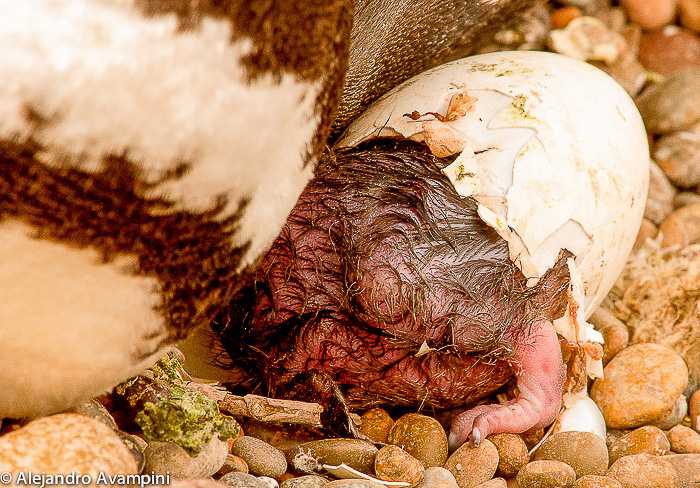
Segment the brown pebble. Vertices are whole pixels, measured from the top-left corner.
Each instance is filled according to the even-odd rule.
[[[695,487],[700,486],[700,454],[696,454],[673,454],[662,457],[663,459],[669,462],[675,469],[678,477],[679,486]]]
[[[645,453],[658,456],[669,453],[670,445],[669,441],[663,432],[659,428],[652,426],[643,426],[627,434],[611,445],[609,450],[610,454],[610,464],[614,464],[621,457],[634,454],[640,454]]]
[[[301,444],[290,452],[290,457],[295,460],[295,469],[306,473],[306,467],[313,467],[317,464],[326,464],[335,466],[345,464],[358,471],[369,474],[373,471],[375,457],[378,451],[377,447],[368,442],[357,439],[337,438],[327,438]],[[308,466],[303,461],[312,461],[312,466]]]
[[[685,130],[700,121],[700,68],[678,71],[669,76],[662,82],[651,86],[643,91],[636,101],[639,110],[642,116],[647,130],[652,134],[661,135],[676,131]]]
[[[679,10],[680,24],[685,27],[696,32],[700,32],[700,0],[679,0]]]
[[[359,430],[375,442],[384,443],[388,443],[388,435],[390,430],[394,423],[393,419],[390,416],[383,408],[375,408],[364,413],[361,417],[361,422]]]
[[[603,364],[606,365],[621,351],[626,348],[629,342],[629,333],[625,325],[621,323],[613,324],[601,330],[604,339],[603,350]],[[653,229],[656,234],[656,227],[651,222],[646,221]],[[644,228],[644,219],[642,223],[642,228]],[[641,236],[642,229],[640,229],[640,234]]]
[[[700,204],[700,194],[696,193],[692,191],[683,191],[676,194],[673,203],[675,208],[679,208],[690,205],[696,204]]]
[[[676,425],[675,427],[671,428],[667,434],[668,439],[670,443],[670,447],[673,452],[680,454],[700,453],[700,435],[692,429],[682,425]]]
[[[550,16],[550,24],[552,29],[560,29],[564,28],[568,25],[570,21],[581,16],[581,11],[577,7],[573,6],[566,6],[554,10]]]
[[[460,488],[471,488],[492,478],[494,475],[498,466],[499,458],[498,452],[494,444],[490,440],[486,439],[477,447],[471,447],[466,443],[461,446],[449,457],[444,466],[447,469],[453,474]]]
[[[406,482],[410,483],[410,487],[414,487],[422,480],[425,470],[422,463],[402,449],[394,445],[385,445],[379,451],[375,459],[375,472],[377,477],[382,480],[394,482]]]
[[[656,225],[660,225],[673,211],[673,200],[677,192],[677,190],[660,167],[654,161],[650,161],[650,168],[649,194],[645,208],[644,217],[652,222]]]
[[[633,455],[625,456],[617,460],[610,468],[607,475],[617,480],[622,484],[623,488],[676,488],[678,485],[678,475],[670,462],[659,456],[654,456],[650,454],[635,454]]]
[[[537,460],[529,463],[521,469],[516,478],[519,488],[552,488],[559,487],[566,488],[572,485],[575,480],[575,473],[572,467],[560,461],[552,460]]]
[[[686,388],[688,380],[688,370],[684,360],[674,351],[666,347],[655,344],[635,344],[618,353],[604,369],[604,378],[597,378],[593,385],[590,396],[596,403],[604,416],[607,426],[611,428],[632,428],[655,421],[675,407],[678,398]]]
[[[682,248],[700,242],[700,204],[694,204],[676,210],[660,225],[659,230],[663,234],[662,243],[662,247],[670,247],[678,245]]]
[[[689,402],[688,413],[691,423],[690,427],[696,431],[696,432],[700,431],[700,390],[697,390],[691,397]]]
[[[228,454],[223,466],[219,470],[213,477],[218,478],[228,473],[232,472],[236,472],[249,473],[249,469],[247,463],[241,458],[232,454]]]
[[[507,477],[515,476],[522,467],[529,462],[529,456],[527,447],[524,441],[519,435],[510,433],[500,433],[487,437],[495,446],[499,455],[499,460],[497,472],[500,476]]]
[[[593,475],[585,475],[576,480],[573,485],[573,488],[622,488],[622,484],[615,479],[607,476]]]
[[[574,469],[577,478],[589,474],[604,475],[608,467],[608,450],[604,440],[590,432],[567,431],[554,434],[545,441],[535,453],[534,460],[556,460],[566,463]]]
[[[673,22],[676,14],[676,0],[620,0],[620,4],[625,8],[630,19],[646,30],[653,30],[658,29]]]
[[[670,26],[661,30],[647,33],[642,36],[639,47],[638,59],[646,69],[667,76],[673,73],[689,68],[700,66],[700,37],[691,31],[674,26]]]
[[[654,159],[672,183],[682,188],[693,188],[700,184],[700,124],[696,124],[686,130],[672,133],[660,138],[654,146],[653,155]]]
[[[400,417],[393,425],[388,436],[388,443],[396,445],[400,447],[423,463],[426,468],[434,466],[443,466],[448,456],[448,449],[447,436],[443,427],[436,419],[424,415],[411,413]]]
[[[497,477],[479,484],[474,488],[507,488],[508,485],[506,479],[499,477]]]

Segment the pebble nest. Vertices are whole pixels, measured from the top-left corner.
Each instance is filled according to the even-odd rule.
[[[635,249],[617,283],[591,321],[607,340],[604,349],[605,378],[593,381],[589,392],[604,416],[607,427],[606,440],[591,432],[561,432],[545,435],[545,431],[493,435],[476,448],[465,445],[448,453],[445,428],[435,418],[420,412],[404,414],[378,409],[364,413],[357,423],[368,440],[326,439],[317,431],[239,419],[241,436],[226,442],[213,437],[196,457],[143,440],[120,406],[103,399],[111,413],[94,402],[69,414],[59,414],[32,422],[4,420],[0,438],[0,471],[40,470],[68,473],[75,468],[94,475],[98,472],[153,475],[155,483],[194,487],[302,488],[427,487],[660,487],[697,486],[700,481],[700,346],[700,95],[700,0],[621,0],[618,7],[604,0],[541,3],[523,14],[517,26],[498,32],[480,52],[517,49],[550,50],[591,62],[615,78],[636,101],[648,130],[653,159],[648,204]],[[154,475],[174,475],[165,482]]]

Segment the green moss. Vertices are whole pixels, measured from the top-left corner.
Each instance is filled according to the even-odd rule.
[[[237,422],[231,417],[225,416],[220,413],[216,402],[197,392],[184,387],[178,370],[181,366],[175,357],[166,356],[152,368],[157,379],[168,383],[169,394],[161,398],[156,402],[148,401],[136,415],[135,421],[140,427],[147,442],[157,441],[177,443],[192,456],[196,456],[202,448],[216,433],[223,440],[240,435],[241,429]]]

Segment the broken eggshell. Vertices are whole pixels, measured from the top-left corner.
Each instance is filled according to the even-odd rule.
[[[536,279],[553,266],[562,248],[570,250],[576,258],[569,262],[572,280],[570,311],[556,327],[569,341],[603,341],[584,321],[609,291],[621,270],[637,236],[645,206],[649,174],[649,152],[646,134],[640,115],[627,93],[609,75],[586,63],[553,53],[519,51],[482,54],[442,65],[406,81],[376,102],[347,129],[336,146],[346,148],[375,137],[402,137],[425,142],[436,156],[456,158],[444,171],[462,196],[473,196],[479,203],[479,216],[508,241],[511,257],[529,278]]]

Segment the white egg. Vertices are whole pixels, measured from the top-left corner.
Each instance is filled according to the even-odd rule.
[[[377,136],[398,136],[425,141],[436,155],[455,155],[456,161],[445,170],[460,194],[477,198],[480,216],[508,241],[512,257],[528,277],[537,278],[554,264],[561,249],[569,249],[576,257],[569,265],[575,282],[580,277],[579,301],[587,318],[612,287],[634,243],[645,207],[649,174],[649,151],[646,133],[640,115],[626,92],[611,78],[591,65],[561,55],[539,52],[500,52],[474,56],[443,65],[406,81],[375,103],[348,128],[337,146],[351,146]]]

